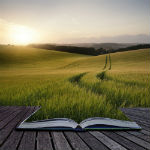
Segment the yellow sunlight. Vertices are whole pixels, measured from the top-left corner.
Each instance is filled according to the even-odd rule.
[[[35,37],[35,32],[31,29],[27,27],[24,26],[14,25],[11,30],[11,38],[13,42],[13,43],[18,44],[20,44],[25,45],[33,42]]]

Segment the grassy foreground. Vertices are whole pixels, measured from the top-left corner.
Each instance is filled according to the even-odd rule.
[[[150,50],[148,49],[116,53],[107,56],[107,62],[106,59],[106,55],[94,56],[90,56],[54,51],[43,50],[25,47],[9,46],[0,46],[0,105],[38,105],[42,106],[41,110],[36,113],[32,118],[37,120],[58,117],[62,117],[71,118],[79,122],[86,118],[100,116],[121,119],[127,119],[118,108],[122,107],[150,107],[150,54]]]

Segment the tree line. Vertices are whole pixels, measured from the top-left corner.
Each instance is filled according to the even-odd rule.
[[[109,53],[121,52],[126,51],[141,49],[150,48],[150,44],[141,44],[137,45],[124,48],[114,49],[106,49],[102,48],[96,49],[92,47],[84,47],[70,46],[60,45],[44,44],[30,44],[29,46],[31,47],[44,49],[51,50],[66,52],[73,53],[82,54],[89,55],[98,56],[96,55],[101,55]]]

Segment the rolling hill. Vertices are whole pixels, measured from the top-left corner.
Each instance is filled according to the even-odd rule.
[[[50,50],[51,51],[40,49],[18,46],[0,46],[0,105],[39,105],[43,107],[39,112],[32,117],[32,120],[38,119],[44,119],[58,117],[64,117],[71,118],[79,122],[86,118],[99,116],[123,119],[127,119],[118,108],[122,107],[148,107],[150,104],[150,96],[149,92],[150,88],[149,81],[150,83],[150,49],[143,49],[132,51],[120,52],[104,55],[94,56],[77,54]]]

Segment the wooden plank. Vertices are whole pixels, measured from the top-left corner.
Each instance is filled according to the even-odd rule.
[[[14,130],[6,141],[0,148],[0,150],[16,150],[19,142],[23,134],[23,132],[21,131],[16,131]]]
[[[76,132],[67,131],[63,133],[65,134],[65,135],[68,140],[72,146],[74,150],[90,150],[90,149],[82,140],[76,133]]]
[[[70,132],[72,131],[64,132],[58,132],[54,131],[52,132],[42,131],[34,132],[36,131],[19,131],[13,130],[15,127],[20,121],[25,119],[34,109],[34,107],[24,107],[19,115],[16,114],[16,116],[11,120],[7,119],[3,119],[9,124],[5,124],[4,128],[0,130],[0,150],[13,150],[17,149],[40,150],[55,149],[59,150],[60,149],[69,150],[73,149],[78,150],[87,149],[87,150],[91,149],[95,150],[112,149],[112,150],[117,149],[123,149],[121,150],[129,149],[134,150],[132,149],[141,150],[147,149],[150,147],[150,143],[149,138],[150,137],[149,122],[147,124],[146,120],[141,120],[140,117],[135,119],[140,119],[138,122],[143,126],[145,130],[137,131],[126,131],[128,132],[120,131],[112,132],[104,131],[100,132],[96,131],[86,132]],[[19,110],[19,107],[15,108],[16,107],[6,107],[10,109],[8,109],[4,112],[0,114],[9,114],[10,115],[9,119],[12,116],[14,116],[15,112]],[[135,113],[133,114],[127,113],[131,115],[135,115]],[[146,114],[145,111],[142,115]],[[137,116],[135,116],[131,118],[135,118]],[[53,139],[51,139],[51,134],[52,136]],[[12,113],[8,113],[8,110],[10,112]],[[137,108],[136,111],[138,110]]]
[[[102,133],[97,131],[91,131],[90,133],[94,136],[105,145],[112,150],[127,150],[127,149],[116,142],[108,137]]]
[[[150,132],[150,128],[140,123],[138,123],[142,128],[142,129],[146,130]]]
[[[72,149],[66,139],[64,135],[63,136],[63,132],[58,132],[54,131],[52,132],[51,132],[54,144],[56,150],[71,150]]]
[[[5,119],[7,117],[13,112],[15,111],[14,107],[12,108],[8,107],[8,109],[3,112],[0,113],[0,121]]]
[[[0,106],[0,112],[6,109],[8,109],[9,106]]]
[[[8,136],[15,127],[24,116],[30,108],[28,107],[26,107],[26,109],[25,107],[21,113],[18,114],[20,115],[18,115],[7,125],[1,130],[0,131],[0,145],[5,141]]]
[[[50,135],[48,131],[38,131],[37,138],[37,150],[53,150],[52,143],[51,142]]]
[[[136,120],[135,119],[139,121],[145,122],[150,124],[150,120],[143,119],[142,117],[135,116],[135,114],[125,113],[126,117],[127,116],[132,120]],[[134,119],[132,119],[132,118],[133,118]]]
[[[16,110],[9,115],[9,116],[4,119],[5,120],[0,121],[0,129],[1,129],[6,125],[14,118],[22,111],[21,108],[23,109],[23,107],[18,107],[20,108],[16,108]]]
[[[34,150],[35,148],[36,133],[35,131],[25,131],[22,138],[21,142],[18,148],[18,150]]]
[[[1,106],[0,110],[0,114],[1,113],[8,110],[9,108],[9,106]]]
[[[78,132],[78,134],[87,145],[93,150],[108,150],[108,149],[104,144],[97,140],[97,139],[87,132]]]
[[[138,145],[139,145],[147,149],[150,149],[150,143],[147,142],[141,139],[126,132],[122,131],[116,131],[117,134],[123,136],[125,138],[126,138],[135,143]]]
[[[136,114],[134,110],[134,114],[133,111],[130,109],[132,108],[123,108],[125,109],[121,109],[127,116],[138,123],[142,128],[143,129],[145,130],[141,132],[145,132],[146,133],[147,131],[147,134],[150,130],[150,122],[148,118],[146,120],[143,116],[144,116],[148,117],[148,114],[147,116],[148,113],[145,113],[141,114],[142,113],[140,112],[144,111],[144,108],[141,108],[142,110],[143,111],[139,110],[141,111],[137,111],[140,109],[136,109],[136,112],[137,112],[140,113],[140,116],[141,115],[143,115],[139,117],[139,115],[137,115],[137,113]],[[148,112],[149,110],[148,109],[150,108],[146,109]]]
[[[19,146],[18,149],[19,150],[34,150],[36,146],[35,141],[36,143],[36,131],[24,131],[24,133]],[[36,108],[32,107],[34,108],[34,112],[37,108],[38,110],[38,107],[34,107]]]
[[[7,107],[7,109],[1,112],[0,113],[0,120],[3,120],[4,117],[2,116],[9,112],[13,110],[11,107]]]
[[[121,108],[122,111],[126,113],[135,114],[139,114],[137,115],[142,114],[146,115],[145,114],[145,112],[144,111],[136,110],[138,109],[135,110],[131,108]]]
[[[5,107],[0,105],[0,109],[0,111],[2,107],[3,108]]]
[[[140,120],[134,117],[129,116],[127,116],[138,124],[144,124],[142,125],[146,126],[150,128],[150,124],[147,120],[147,122],[142,120],[143,119]]]
[[[137,108],[132,108],[130,109],[135,109],[140,111],[149,112],[150,110],[149,106],[148,108],[136,107]]]
[[[148,121],[143,120],[133,116],[129,115],[127,115],[130,119],[138,123],[138,122],[148,126],[150,126],[150,122]]]
[[[142,125],[144,130],[146,128],[149,132],[150,130],[150,125],[144,124],[140,122],[137,122],[137,124],[139,124],[142,128]]]
[[[131,110],[137,112],[137,111],[143,113],[150,113],[150,108],[143,108],[140,107],[136,108],[122,108],[124,109]]]
[[[140,132],[136,131],[128,131],[128,133],[133,134],[131,135],[137,136],[137,137],[142,139],[148,142],[150,142],[150,136],[148,135],[146,135]]]
[[[144,150],[146,149],[138,145],[133,142],[132,142],[129,140],[121,136],[116,134],[116,133],[109,131],[111,132],[108,131],[104,131],[101,133],[105,133],[104,134],[112,139],[121,145],[130,150]]]
[[[1,150],[16,150],[21,139],[23,134],[23,131],[19,131],[13,130],[13,131],[6,141],[2,146],[0,149]],[[21,121],[22,121],[31,114],[31,113],[35,110],[31,108],[25,115],[22,119]]]
[[[150,131],[144,130],[143,129],[140,131],[138,131],[146,135],[150,136]]]
[[[144,114],[138,111],[135,111],[137,112],[130,110],[132,109],[121,109],[125,114],[129,114],[130,116],[130,114],[135,116],[139,118],[143,118],[142,119],[147,121],[149,118],[150,114],[148,113],[144,113]],[[148,114],[149,114],[149,115],[148,116]]]

